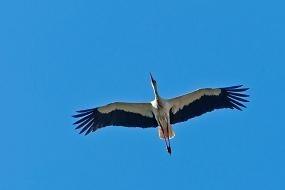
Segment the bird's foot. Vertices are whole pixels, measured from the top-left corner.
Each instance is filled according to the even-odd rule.
[[[171,156],[172,151],[170,146],[167,146],[167,151]]]

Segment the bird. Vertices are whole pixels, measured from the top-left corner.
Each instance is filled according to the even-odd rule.
[[[192,92],[176,97],[170,99],[162,98],[159,93],[157,82],[150,72],[150,80],[154,95],[154,100],[150,102],[139,103],[117,102],[110,103],[106,105],[89,109],[79,110],[72,116],[77,119],[73,124],[77,127],[74,129],[80,129],[80,134],[84,133],[86,135],[99,129],[109,126],[137,127],[142,128],[158,128],[158,135],[160,139],[164,140],[167,152],[171,155],[172,151],[170,141],[175,135],[175,133],[172,126],[177,123],[184,122],[188,120],[214,110],[227,108],[242,111],[242,108],[246,108],[245,103],[250,101],[248,99],[249,95],[244,93],[250,88],[245,88],[241,85],[219,88],[202,88]]]

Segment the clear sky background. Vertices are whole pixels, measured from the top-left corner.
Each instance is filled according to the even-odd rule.
[[[150,0],[139,1],[125,0],[87,1],[76,0],[50,1],[28,0],[0,1],[0,108],[1,122],[0,145],[0,190],[7,190],[90,190],[98,189],[135,190],[155,189],[206,190],[285,189],[284,175],[285,165],[284,85],[285,55],[285,1],[243,0],[236,1],[220,0],[194,0],[188,1]],[[74,120],[71,116],[75,110],[98,106],[114,101],[151,101],[153,97],[149,79],[150,70],[158,82],[161,95],[165,97],[172,97],[201,87],[221,87],[239,84],[243,84],[251,88],[249,92],[251,101],[245,111],[219,110],[174,126],[176,137],[172,142],[173,155],[169,156],[165,151],[164,143],[158,139],[156,129],[109,127],[85,137],[76,133],[72,124]]]

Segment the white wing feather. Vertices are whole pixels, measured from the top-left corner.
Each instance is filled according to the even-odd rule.
[[[105,106],[99,107],[98,110],[99,112],[104,113],[106,114],[111,112],[115,110],[120,110],[128,112],[140,114],[140,115],[145,116],[152,118],[153,116],[152,109],[152,105],[149,103],[129,103],[117,102],[113,102],[115,103],[111,103]]]

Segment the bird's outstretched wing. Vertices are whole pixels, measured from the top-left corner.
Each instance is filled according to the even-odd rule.
[[[194,117],[199,116],[207,112],[210,112],[216,109],[228,108],[242,110],[241,107],[247,108],[242,102],[249,102],[245,98],[250,96],[243,93],[250,88],[240,88],[243,86],[241,85],[238,86],[235,86],[223,88],[210,88],[200,89],[191,93],[171,99],[169,101],[171,105],[170,116],[170,120],[171,124],[185,121]]]
[[[157,127],[157,123],[153,114],[152,109],[152,105],[149,103],[130,103],[116,102],[104,106],[90,109],[77,111],[78,113],[72,117],[79,119],[73,125],[77,125],[76,129],[81,129],[80,134],[85,132],[85,135],[95,131],[100,128],[113,125],[114,126],[137,127],[146,128],[153,127]]]

